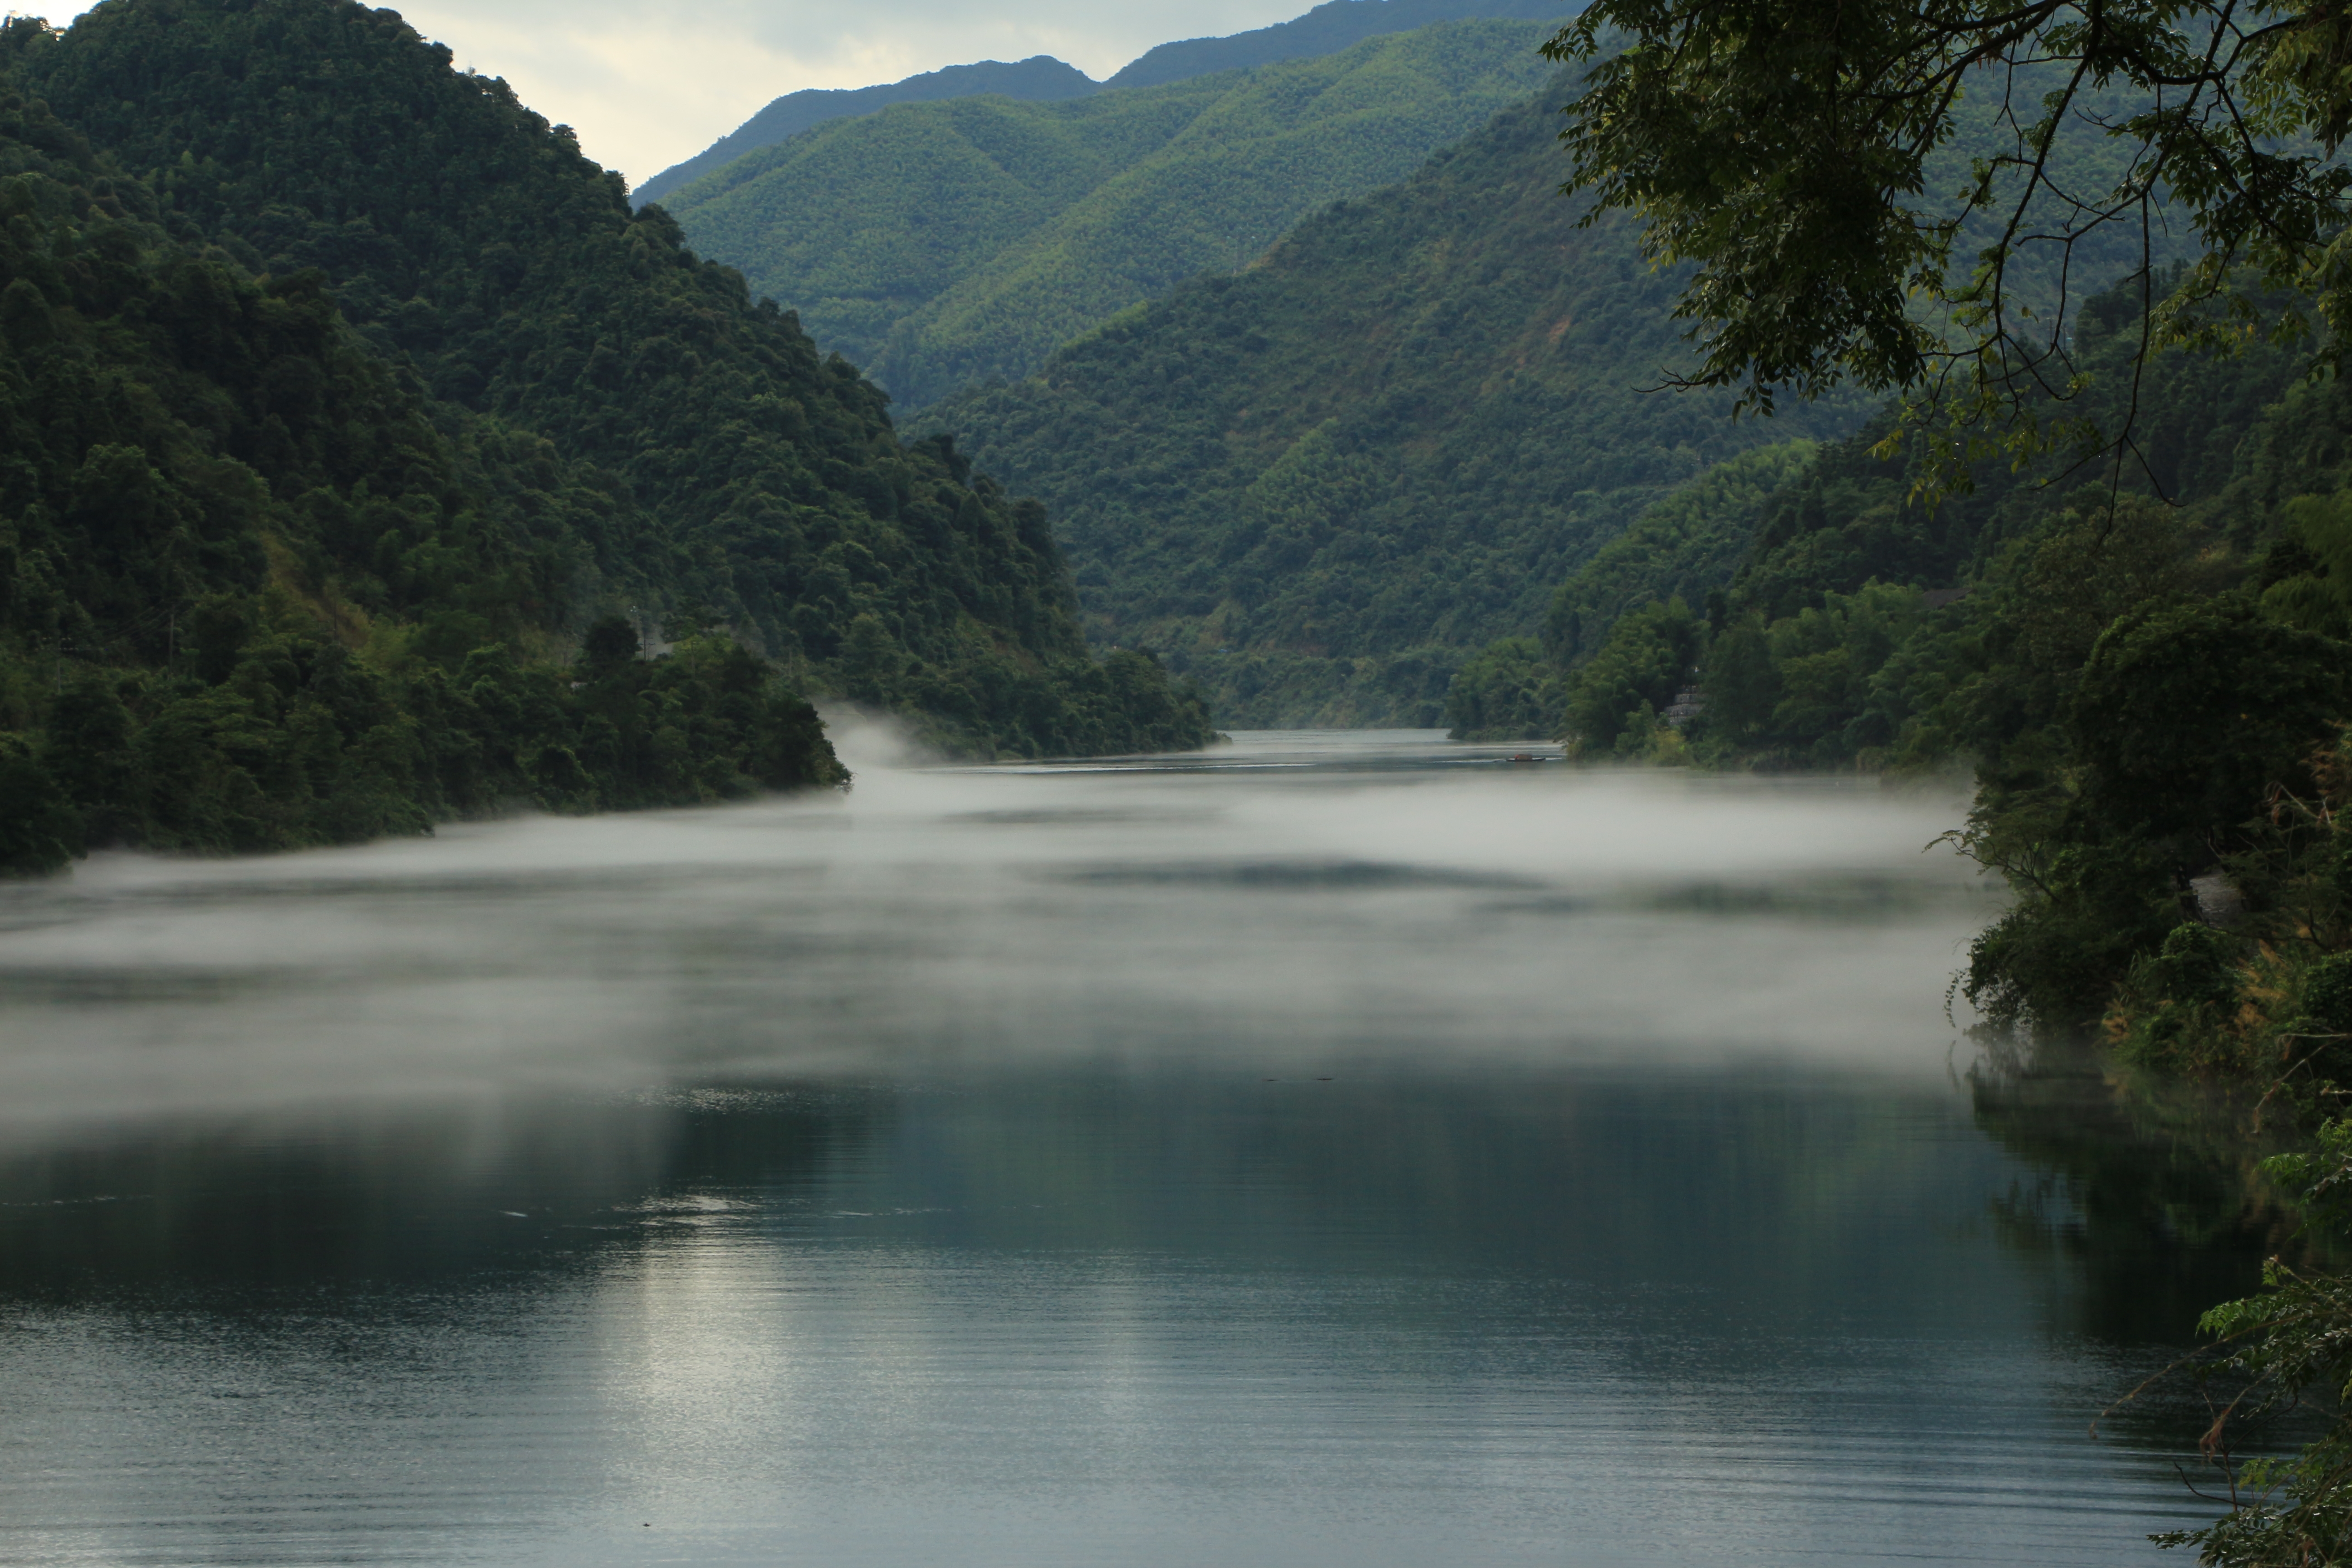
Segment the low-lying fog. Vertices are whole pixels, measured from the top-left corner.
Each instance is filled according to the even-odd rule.
[[[887,735],[850,733],[855,790],[720,809],[451,826],[432,838],[233,862],[103,855],[57,881],[0,889],[0,1120],[17,1132],[98,1117],[550,1087],[597,1089],[747,1077],[922,1074],[1035,1058],[1194,1058],[1269,1071],[1385,1056],[1682,1063],[1784,1055],[1941,1077],[1956,1032],[1943,1013],[1947,983],[1998,900],[1968,865],[1930,842],[1961,818],[1952,792],[1888,793],[1871,784],[1581,771],[1414,734],[1246,735],[1206,756],[1162,762],[951,769],[895,765]]]

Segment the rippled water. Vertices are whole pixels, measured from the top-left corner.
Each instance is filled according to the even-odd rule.
[[[2261,1239],[2231,1223],[2234,1196],[2090,1104],[2023,1110],[1974,1089],[1944,990],[1993,898],[1931,839],[1957,819],[1955,800],[1861,787],[1587,773],[1413,735],[1252,735],[1202,760],[972,770],[865,767],[851,795],[627,819],[507,822],[362,849],[223,864],[105,858],[64,882],[0,895],[0,1562],[48,1563],[575,1563],[1323,1564],[2099,1563],[2159,1561],[2144,1533],[2201,1516],[2173,1468],[2195,1425],[2159,1407],[2088,1435],[2095,1412],[2174,1353],[2199,1307],[2249,1282]],[[2168,1184],[2143,1223],[2091,1190],[2147,1168]]]

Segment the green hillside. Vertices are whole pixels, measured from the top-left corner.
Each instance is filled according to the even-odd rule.
[[[1778,420],[1730,422],[1728,398],[1657,391],[1670,368],[1689,363],[1675,275],[1654,273],[1621,223],[1578,228],[1581,208],[1559,197],[1558,86],[1514,107],[1402,184],[1312,217],[1241,277],[1202,279],[1075,342],[1018,385],[971,392],[924,412],[917,427],[957,430],[977,456],[1053,508],[1079,581],[1089,634],[1101,644],[1150,647],[1199,678],[1232,722],[1437,722],[1454,668],[1491,640],[1541,637],[1556,584],[1667,492],[1746,448],[1851,429],[1859,404],[1785,405]],[[1997,97],[1966,100],[1954,138],[1931,163],[1924,204],[1952,200],[1975,157],[1997,144]],[[2031,247],[2011,272],[2015,297],[2047,314],[2062,277],[2054,258]],[[2128,264],[2132,237],[2113,233],[2075,248],[2074,279],[2112,279]],[[2110,177],[2095,147],[2057,171],[2071,188]],[[2087,110],[2120,112],[2122,100],[2095,96]]]
[[[873,113],[894,103],[936,101],[992,94],[1034,102],[1090,96],[1101,86],[1060,59],[1040,55],[1017,62],[984,61],[923,73],[892,83],[854,89],[804,89],[778,97],[735,131],[697,155],[662,171],[639,184],[631,196],[637,205],[664,200],[670,193],[761,149],[776,144],[825,121]]]
[[[0,873],[49,870],[87,847],[116,842],[201,851],[275,848],[421,830],[436,818],[526,799],[557,809],[684,804],[840,778],[814,712],[768,666],[722,637],[696,637],[659,662],[635,659],[636,637],[620,622],[595,624],[575,665],[561,606],[586,550],[562,518],[596,487],[532,438],[434,409],[341,321],[315,273],[260,280],[167,237],[154,188],[112,173],[40,105],[0,89]],[[27,43],[34,25],[11,23],[6,44]]]
[[[828,121],[874,113],[897,102],[927,102],[992,95],[1041,103],[1087,96],[1104,89],[1156,86],[1211,74],[1334,54],[1370,37],[1467,18],[1547,20],[1565,13],[1558,0],[1328,0],[1297,19],[1234,35],[1182,40],[1157,46],[1101,84],[1053,56],[951,66],[886,84],[851,89],[805,89],[783,95],[707,150],[646,180],[632,194],[637,204],[667,200],[672,193],[741,158]]]
[[[1815,443],[1799,440],[1757,449],[1710,469],[1699,479],[1646,510],[1625,531],[1597,552],[1552,598],[1545,638],[1563,660],[1572,662],[1598,650],[1619,616],[1645,603],[1681,597],[1696,605],[1727,584],[1748,552],[1764,504],[1792,480],[1814,473]]]
[[[810,687],[920,710],[971,746],[1035,753],[1187,743],[1207,734],[1200,714],[1160,684],[1089,662],[1073,623],[1069,586],[1039,508],[1016,504],[945,447],[901,443],[878,393],[839,359],[824,360],[791,316],[751,301],[738,274],[695,258],[658,210],[632,215],[620,179],[581,157],[570,132],[528,111],[503,82],[463,74],[392,15],[331,0],[191,0],[171,6],[103,0],[62,37],[28,47],[18,68],[32,88],[129,177],[152,189],[163,226],[253,274],[282,279],[316,268],[359,334],[437,402],[536,437],[557,465],[501,473],[544,535],[581,545],[583,571],[563,584],[573,606],[635,603],[656,626],[696,621],[730,627]]]
[[[1537,88],[1551,72],[1534,52],[1546,29],[1535,23],[1475,21],[1374,38],[1335,56],[1050,104],[989,98],[895,106],[875,115],[833,122],[747,157],[676,194],[666,203],[696,248],[742,270],[753,290],[794,308],[817,341],[856,362],[903,403],[919,406],[972,383],[1027,374],[1064,341],[1204,269],[1232,269],[1324,203],[1385,185]]]
[[[1928,506],[1913,495],[1914,468],[1874,455],[1883,423],[1826,448],[1768,448],[1717,468],[1657,506],[1558,587],[1540,640],[1499,645],[1467,667],[1448,716],[1466,734],[1572,734],[1582,748],[1637,754],[1658,735],[1654,715],[1711,659],[1709,714],[1683,736],[1706,755],[1774,767],[1926,766],[1994,745],[1979,721],[1942,706],[1961,647],[2010,609],[2012,580],[2053,533],[2105,507],[2111,484],[2133,526],[2208,551],[2216,583],[2237,575],[2279,535],[2285,502],[2301,490],[2333,490],[2345,482],[2342,397],[2333,387],[2294,389],[2301,367],[2292,352],[2265,343],[2228,360],[2167,354],[2134,381],[2127,358],[2137,348],[2137,289],[2128,284],[2087,302],[2075,346],[2093,376],[2085,396],[2103,419],[2116,420],[2136,399],[2135,437],[2147,461],[2120,474],[2061,455],[2021,470],[1987,464],[1969,490]],[[1658,607],[1679,603],[1692,639],[1687,659],[1658,664]],[[1629,660],[1657,674],[1623,683],[1616,670]],[[1543,694],[1511,705],[1508,691]]]
[[[1226,721],[1242,724],[1436,722],[1453,668],[1496,637],[1534,632],[1559,580],[1660,496],[1751,446],[1846,427],[1837,409],[1798,409],[1776,423],[1729,422],[1727,400],[1643,391],[1680,352],[1672,279],[1650,271],[1619,225],[1578,228],[1579,208],[1554,195],[1558,159],[1550,95],[1521,102],[1404,184],[1313,217],[1244,274],[1200,280],[1063,350],[1035,378],[951,400],[923,416],[1053,510],[1078,581],[1090,634],[1105,645],[1148,646],[1204,683]]]

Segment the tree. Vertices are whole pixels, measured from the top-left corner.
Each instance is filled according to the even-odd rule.
[[[1654,602],[1620,618],[1608,644],[1570,677],[1565,708],[1567,731],[1586,753],[1601,754],[1645,738],[1679,688],[1691,679],[1704,624],[1693,616],[1683,600],[1676,598],[1662,603]]]
[[[2111,279],[2073,278],[2068,267],[2087,239],[2120,226],[2137,231],[2142,289],[2158,288],[2150,239],[2175,212],[2192,223],[2204,254],[2178,289],[2142,316],[2142,353],[2164,342],[2224,342],[2258,325],[2283,338],[2313,332],[2318,360],[2337,362],[2347,340],[2343,298],[2352,269],[2346,229],[2352,174],[2333,157],[2352,125],[2352,16],[2320,0],[1599,0],[1545,46],[1554,58],[1594,63],[1569,110],[1570,190],[1596,195],[1588,223],[1616,208],[1638,214],[1652,258],[1694,268],[1680,310],[1703,353],[1690,384],[1740,387],[1743,406],[1769,413],[1781,392],[1810,398],[1843,381],[1912,399],[1913,426],[1936,407],[1940,474],[2001,447],[2017,458],[2063,443],[2122,452],[2130,441],[2130,410],[2106,428],[2070,407],[2086,383],[2074,346],[2073,299]],[[1988,103],[1998,139],[1956,194],[1928,186],[1967,101]],[[2056,267],[2056,297],[2033,309],[2018,279],[2030,261]],[[2105,170],[2095,184],[2058,176],[2060,149],[2089,142],[2103,154],[2071,165]]]
[[[2208,599],[2158,599],[2126,611],[2100,637],[2084,667],[2069,719],[2073,753],[2084,769],[2081,805],[2107,826],[2141,837],[2188,845],[2185,871],[2203,870],[2211,836],[2232,830],[2262,812],[2266,787],[2283,783],[2307,795],[2313,791],[2307,760],[2326,744],[2352,699],[2345,644],[2268,620],[2242,595]]]

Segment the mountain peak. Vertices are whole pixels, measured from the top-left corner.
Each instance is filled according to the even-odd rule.
[[[1225,37],[1188,39],[1157,46],[1101,84],[1060,59],[1043,54],[1012,64],[992,60],[940,68],[891,83],[854,89],[804,89],[778,98],[739,129],[694,157],[661,172],[638,186],[632,199],[638,205],[663,200],[718,168],[829,121],[877,112],[894,104],[992,95],[1035,102],[1059,101],[1109,89],[1160,85],[1227,70],[1336,54],[1371,37],[1459,20],[1547,20],[1579,11],[1583,0],[1326,0],[1307,14],[1283,23]]]
[[[1157,85],[1215,72],[1337,53],[1368,38],[1451,21],[1473,19],[1547,20],[1581,10],[1580,0],[1326,0],[1307,13],[1290,21],[1226,37],[1188,39],[1160,45],[1129,64],[1103,84],[1109,89]]]
[[[739,129],[698,155],[648,178],[634,194],[638,205],[656,201],[747,153],[777,143],[826,121],[876,112],[895,103],[932,101],[993,94],[1027,101],[1055,101],[1085,96],[1099,89],[1100,85],[1065,61],[1042,54],[1016,62],[982,61],[915,75],[897,82],[853,89],[804,89],[777,98]]]

